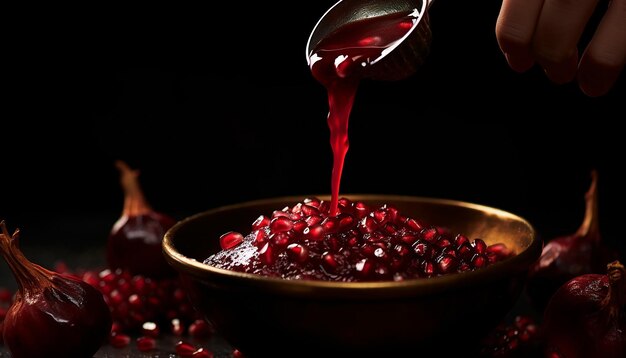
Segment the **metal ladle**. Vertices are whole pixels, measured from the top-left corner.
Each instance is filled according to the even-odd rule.
[[[320,41],[337,29],[349,23],[363,19],[395,13],[412,11],[416,8],[420,14],[416,24],[405,34],[403,38],[377,58],[370,61],[370,65],[365,70],[363,77],[378,80],[400,80],[413,74],[423,63],[429,52],[431,39],[431,34],[427,10],[434,0],[339,0],[321,17],[310,34],[306,48],[307,61],[309,61],[312,52]]]

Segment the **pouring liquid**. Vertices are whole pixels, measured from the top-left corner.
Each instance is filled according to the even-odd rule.
[[[329,111],[327,120],[330,131],[330,141],[333,154],[333,165],[331,181],[331,196],[330,215],[335,216],[337,212],[340,184],[345,158],[349,148],[348,131],[348,121],[358,86],[368,66],[375,64],[376,60],[395,47],[418,21],[420,15],[417,9],[407,12],[392,13],[387,15],[367,18],[346,24],[328,35],[317,44],[309,56],[309,62],[313,77],[325,87],[328,95]]]

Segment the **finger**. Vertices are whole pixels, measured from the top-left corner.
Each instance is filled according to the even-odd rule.
[[[541,11],[533,39],[533,50],[536,60],[544,69],[549,79],[556,83],[565,83],[573,80],[576,74],[578,58],[577,46],[581,35],[589,19],[593,12],[598,0],[546,0]]]
[[[626,0],[613,0],[603,17],[591,41],[587,47],[582,57],[578,72],[578,80],[581,90],[586,94],[590,96],[598,96],[606,94],[614,84],[626,64]]]
[[[499,46],[511,68],[519,72],[527,71],[534,63],[533,56],[531,50],[531,45],[536,25],[541,9],[544,0],[503,0],[501,8],[496,25],[496,36]]]

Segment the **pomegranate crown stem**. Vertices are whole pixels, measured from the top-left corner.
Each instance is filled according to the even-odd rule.
[[[20,291],[27,292],[24,288],[38,289],[44,287],[48,281],[47,271],[41,267],[30,262],[23,254],[19,248],[19,229],[16,229],[12,235],[9,233],[4,220],[0,222],[0,252],[4,259],[15,276]]]
[[[597,170],[592,170],[591,175],[591,183],[585,195],[585,213],[583,221],[576,233],[576,236],[583,237],[591,236],[592,241],[600,241],[599,228],[599,223],[598,196],[597,189],[598,175]]]
[[[610,290],[611,291],[609,295],[607,295],[607,299],[612,299],[616,301],[619,306],[626,306],[626,270],[623,264],[618,261],[613,261],[607,265],[607,275],[609,280]]]
[[[118,160],[114,163],[120,174],[120,183],[124,193],[124,206],[122,215],[129,216],[137,216],[146,214],[152,211],[152,209],[145,198],[138,179],[140,171],[131,169],[123,160]]]

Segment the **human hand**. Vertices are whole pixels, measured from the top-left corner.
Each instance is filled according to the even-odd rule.
[[[613,0],[608,3],[607,9],[595,30],[593,36],[580,58],[577,47],[584,29],[599,0],[503,0],[496,26],[496,37],[510,67],[516,71],[523,72],[531,68],[536,62],[543,68],[548,78],[555,83],[562,84],[576,79],[582,91],[589,96],[598,96],[606,94],[615,83],[626,62],[626,0]]]

